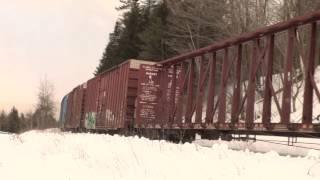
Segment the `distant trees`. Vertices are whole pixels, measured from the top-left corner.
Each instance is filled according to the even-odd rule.
[[[22,113],[20,115],[17,109],[14,106],[7,115],[3,109],[0,113],[0,131],[10,132],[15,133],[20,133],[28,130],[35,129],[43,129],[57,127],[57,123],[55,119],[55,104],[53,98],[54,98],[53,93],[54,89],[53,84],[45,78],[40,81],[38,96],[38,100],[36,106],[35,112],[27,112],[26,114]]]
[[[20,119],[18,111],[14,106],[8,116],[8,131],[14,133],[19,133],[20,129],[20,125],[21,125]]]
[[[2,110],[0,114],[0,131],[8,131],[7,118],[7,113],[6,115],[5,111]]]
[[[20,116],[18,111],[14,106],[9,113],[10,114],[7,114],[2,110],[0,114],[0,131],[10,132],[15,133],[20,133],[25,125],[26,120],[23,113]]]

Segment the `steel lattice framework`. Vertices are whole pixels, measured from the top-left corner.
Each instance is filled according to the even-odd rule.
[[[200,49],[165,60],[159,63],[162,68],[161,72],[160,87],[162,94],[160,101],[164,108],[159,110],[159,124],[163,127],[179,128],[239,130],[290,132],[289,131],[318,132],[318,125],[314,123],[314,103],[319,103],[320,95],[314,76],[316,63],[319,59],[319,47],[317,42],[319,31],[320,10],[307,15],[256,30],[256,31],[225,40]],[[291,114],[292,108],[293,79],[296,69],[295,62],[298,59],[302,60],[303,73],[303,98],[302,103],[303,109],[300,122],[292,122]],[[262,111],[257,118],[256,112],[258,91],[262,102]],[[305,45],[301,45],[301,40],[297,34],[302,29],[306,32]],[[275,88],[275,74],[281,74],[281,88]],[[280,121],[276,123],[272,122],[272,114],[274,110],[278,113]],[[283,48],[284,55],[280,55],[279,43]],[[276,68],[275,63],[282,68]],[[257,123],[256,119],[262,120]]]

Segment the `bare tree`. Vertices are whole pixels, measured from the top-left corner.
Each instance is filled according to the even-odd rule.
[[[174,52],[181,53],[188,51],[197,49],[206,46],[223,37],[226,37],[227,35],[224,30],[228,23],[226,23],[224,18],[225,12],[225,0],[201,0],[197,1],[191,0],[167,0],[168,5],[170,12],[169,18],[169,22],[170,26],[168,34],[170,38],[168,45],[173,48]]]
[[[52,83],[45,77],[46,78],[41,79],[39,88],[38,93],[38,100],[34,114],[34,119],[36,123],[36,127],[40,129],[42,129],[54,126],[55,122],[54,113],[55,115],[55,109],[56,111],[54,100],[54,87]]]

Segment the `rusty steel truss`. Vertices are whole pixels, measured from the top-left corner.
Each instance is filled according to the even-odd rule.
[[[151,125],[155,126],[188,129],[207,129],[279,132],[297,132],[316,133],[320,132],[318,123],[313,122],[319,114],[314,114],[315,103],[319,103],[320,95],[314,76],[316,66],[319,61],[319,29],[320,11],[262,28],[256,31],[225,40],[200,49],[165,60],[159,63],[162,67],[160,85],[161,97],[160,104],[168,109],[163,111],[158,109],[159,120]],[[302,108],[301,121],[292,122],[292,100],[296,72],[299,66],[302,71],[302,86],[301,91],[303,95],[300,99]],[[277,74],[281,76],[281,82],[276,88],[274,80]],[[272,121],[274,111],[278,116],[279,122]],[[298,36],[298,32],[305,35],[304,41]],[[261,113],[257,113],[257,107],[262,108]],[[257,103],[257,96],[261,102],[259,106]]]

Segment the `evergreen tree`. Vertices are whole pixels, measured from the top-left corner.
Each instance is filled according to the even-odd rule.
[[[5,111],[2,110],[0,116],[0,131],[8,131],[7,124],[7,116],[5,112]]]
[[[141,48],[140,57],[140,58],[145,59],[157,61],[165,59],[169,57],[173,54],[168,45],[167,46],[168,37],[167,30],[168,32],[167,20],[169,13],[169,12],[166,1],[160,1],[157,5],[151,4],[154,7],[145,8],[148,9],[152,9],[151,13],[150,11],[149,23],[146,27],[144,31],[140,34],[140,38],[143,43],[140,47]]]
[[[118,64],[128,59],[133,58],[137,58],[139,54],[140,50],[140,46],[142,43],[139,37],[139,33],[140,33],[144,30],[143,23],[144,23],[143,18],[140,7],[139,6],[138,0],[133,0],[127,2],[130,9],[129,11],[125,12],[122,20],[122,23],[124,27],[123,32],[119,40],[119,45],[121,50],[119,53],[120,58],[120,62],[116,62]],[[123,10],[125,9],[120,9]]]
[[[20,120],[18,111],[14,106],[8,116],[8,131],[14,133],[19,133],[20,131]]]
[[[125,60],[138,57],[140,52],[140,47],[142,43],[138,35],[144,30],[145,18],[142,13],[138,0],[119,0],[123,4],[117,9],[120,11],[125,11],[121,20],[116,23],[114,31],[109,38],[109,42],[107,46],[104,51],[102,59],[100,61],[99,65],[96,69],[95,74],[96,75],[108,69],[109,68],[119,64],[125,61]]]
[[[103,56],[101,60],[100,61],[99,65],[96,69],[95,74],[96,75],[112,67],[118,62],[120,61],[119,53],[120,51],[119,45],[119,41],[121,34],[122,30],[122,26],[120,21],[117,21],[113,32],[109,34],[109,42],[103,54]]]
[[[27,129],[27,125],[26,120],[24,113],[21,113],[20,116],[20,132],[22,132],[26,130]]]

